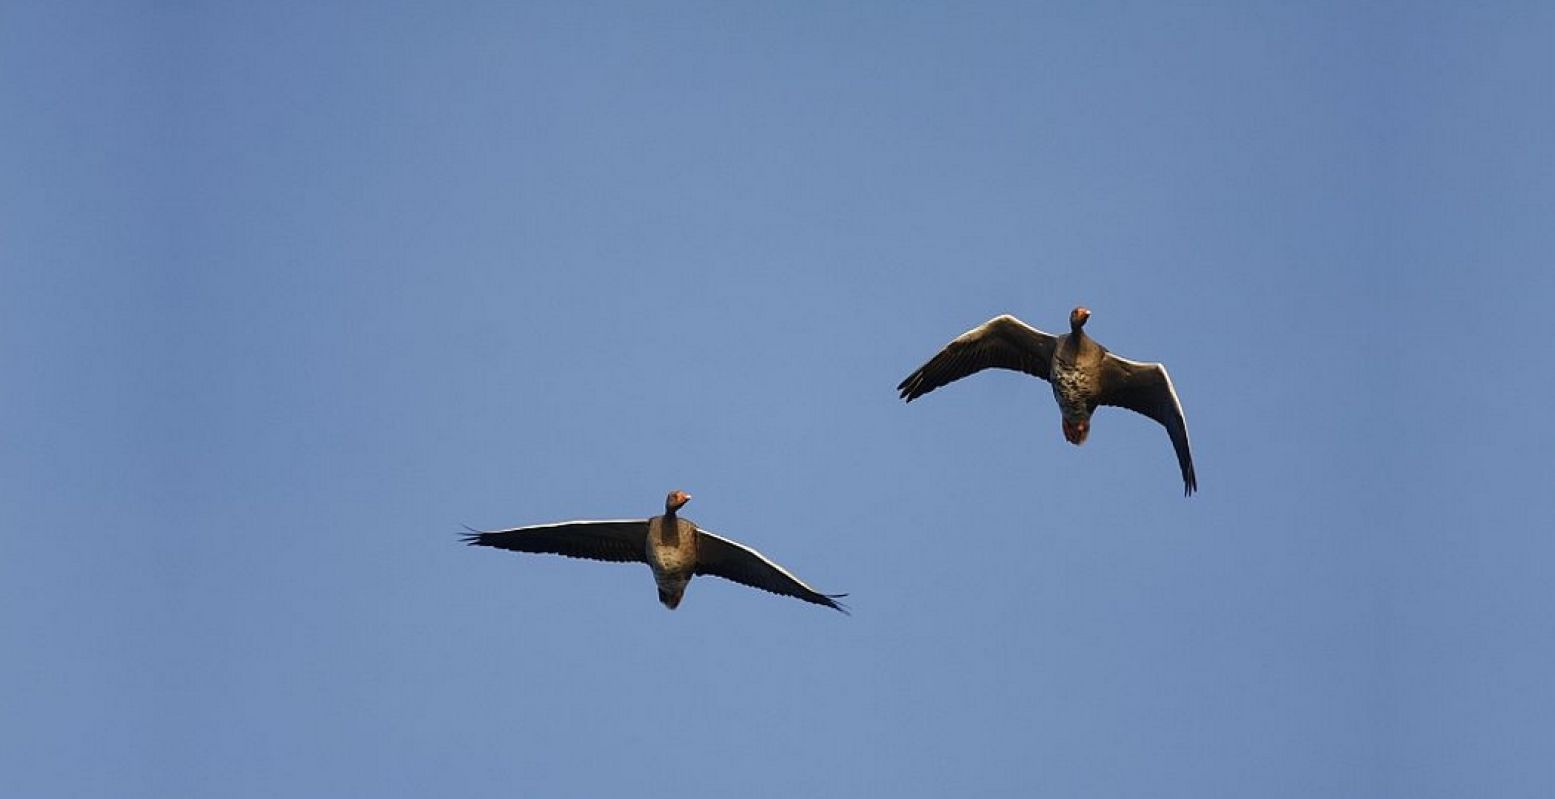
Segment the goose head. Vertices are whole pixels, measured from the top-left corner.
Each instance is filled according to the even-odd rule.
[[[677,511],[693,498],[687,493],[679,489],[669,492],[666,498],[666,512],[672,512]]]

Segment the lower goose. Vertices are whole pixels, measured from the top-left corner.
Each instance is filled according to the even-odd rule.
[[[469,544],[533,553],[545,553],[604,561],[647,563],[655,577],[660,601],[671,610],[679,606],[688,583],[694,575],[713,575],[759,589],[847,612],[837,600],[847,594],[822,594],[752,548],[697,527],[694,523],[676,514],[692,497],[679,489],[667,495],[664,515],[643,520],[575,521],[530,526],[490,532],[473,530],[463,539]]]

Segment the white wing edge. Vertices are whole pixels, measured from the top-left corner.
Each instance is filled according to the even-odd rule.
[[[742,550],[754,556],[758,559],[772,567],[792,581],[807,590],[817,594],[825,595],[798,578],[790,572],[755,549],[739,542],[698,527],[699,532]]]

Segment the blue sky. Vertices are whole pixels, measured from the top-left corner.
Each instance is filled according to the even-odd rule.
[[[18,4],[0,21],[0,635],[0,789],[17,796],[861,796],[1548,796],[1555,787],[1555,618],[1550,611],[1555,483],[1552,358],[1555,11],[1546,4],[689,4]],[[1094,309],[1089,332],[1122,356],[1167,363],[1187,409],[1202,493],[1185,501],[1165,433],[1144,418],[1103,410],[1085,448],[1065,445],[1047,386],[1010,373],[985,374],[904,406],[892,386],[953,336],[1001,311],[1054,331],[1080,302]],[[459,529],[655,513],[671,487],[696,494],[686,516],[770,554],[822,590],[850,592],[851,618],[704,577],[674,614],[659,607],[647,569],[459,547]]]

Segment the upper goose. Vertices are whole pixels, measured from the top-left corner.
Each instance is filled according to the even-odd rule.
[[[821,594],[752,548],[697,527],[693,522],[676,514],[692,497],[679,489],[666,496],[665,514],[647,519],[600,521],[576,521],[530,526],[490,532],[472,530],[463,540],[470,545],[488,546],[523,552],[548,553],[606,561],[647,562],[654,576],[660,601],[669,609],[676,609],[692,576],[700,574],[714,575],[756,588],[847,612],[836,600],[846,594]]]
[[[908,402],[946,384],[990,367],[1017,370],[1049,381],[1062,414],[1063,434],[1070,443],[1082,445],[1090,430],[1090,418],[1098,404],[1124,407],[1152,418],[1166,428],[1175,450],[1187,496],[1195,492],[1197,486],[1184,413],[1169,376],[1163,364],[1134,362],[1114,355],[1082,331],[1091,314],[1085,307],[1077,307],[1070,313],[1070,333],[1054,337],[1010,315],[1000,315],[956,338],[897,386],[901,397]]]

